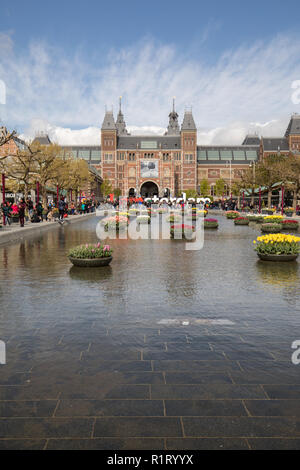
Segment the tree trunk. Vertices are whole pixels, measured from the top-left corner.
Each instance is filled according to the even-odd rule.
[[[48,206],[47,205],[47,191],[45,186],[43,186],[42,189],[42,198],[44,207]]]
[[[293,193],[293,208],[296,212],[297,200],[297,190],[294,190]]]
[[[271,202],[272,194],[272,190],[268,190],[268,208],[271,208]]]

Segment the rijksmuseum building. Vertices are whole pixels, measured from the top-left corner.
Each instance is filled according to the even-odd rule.
[[[272,138],[247,135],[241,145],[229,146],[206,146],[197,141],[197,128],[191,111],[185,111],[181,125],[178,120],[178,115],[173,104],[173,108],[169,115],[169,122],[166,132],[162,136],[136,135],[130,135],[127,129],[120,103],[120,107],[116,120],[112,111],[106,111],[101,129],[101,146],[64,146],[65,151],[71,152],[75,158],[83,158],[100,173],[101,177],[110,181],[113,189],[119,188],[123,196],[175,196],[188,189],[196,189],[200,194],[200,182],[204,179],[208,180],[212,195],[214,195],[214,186],[217,180],[221,178],[225,181],[228,195],[230,191],[230,183],[240,178],[242,172],[265,155],[277,153],[286,154],[290,152],[300,153],[300,115],[293,115],[291,119],[284,137]]]
[[[191,111],[185,111],[182,122],[180,126],[173,102],[173,108],[169,115],[169,122],[166,132],[160,136],[138,135],[130,135],[126,128],[124,117],[120,106],[116,121],[112,111],[106,111],[101,129],[101,146],[85,146],[64,147],[67,151],[71,150],[75,157],[85,159],[98,170],[102,177],[109,180],[113,188],[119,188],[123,196],[175,196],[188,189],[196,189],[199,193],[201,180],[207,179],[213,196],[215,181],[221,178],[225,181],[228,195],[230,190],[230,183],[240,178],[242,172],[265,155],[277,153],[286,154],[290,152],[300,153],[300,116],[296,115],[292,116],[284,137],[272,138],[247,135],[241,145],[229,146],[205,146],[197,141],[197,128]]]

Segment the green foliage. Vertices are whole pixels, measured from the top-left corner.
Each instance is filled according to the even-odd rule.
[[[188,189],[183,191],[186,193],[186,197],[187,199],[192,198],[197,198],[197,191],[193,189]]]
[[[215,192],[216,196],[222,196],[224,194],[225,190],[225,182],[223,178],[216,180],[215,188]]]
[[[210,192],[210,188],[209,183],[207,179],[202,179],[200,183],[200,190],[201,196],[206,197]]]
[[[104,197],[105,195],[105,197],[113,192],[111,183],[110,182],[107,178],[104,178],[102,183],[101,186],[101,190]]]
[[[97,258],[110,257],[112,253],[112,248],[108,245],[103,245],[99,243],[95,244],[87,244],[78,246],[69,250],[68,255],[70,257],[80,259],[93,259]]]
[[[261,231],[265,233],[277,233],[281,231],[282,227],[282,225],[277,223],[266,223],[261,225]]]

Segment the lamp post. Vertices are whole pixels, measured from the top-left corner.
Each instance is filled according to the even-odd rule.
[[[261,187],[259,187],[259,215],[261,212]]]
[[[282,184],[281,190],[282,196],[281,211],[281,215],[283,215],[284,207],[284,187]]]
[[[40,203],[39,202],[39,198],[40,186],[39,182],[37,182],[36,187],[37,199],[36,204]]]
[[[59,187],[58,184],[56,190],[57,188],[57,208],[59,205]]]
[[[231,184],[232,180],[231,165],[231,160],[227,160],[226,163],[227,164],[228,164],[230,169],[230,173],[229,180],[230,180],[229,184],[230,196],[232,200]]]
[[[3,205],[5,202],[5,175],[6,174],[2,173],[2,193]],[[5,216],[3,211],[3,225],[6,225],[5,220]]]
[[[254,195],[254,189],[256,178],[256,162],[254,161],[249,164],[249,168],[252,168],[253,170],[253,190],[252,188],[253,202],[254,206],[255,206]]]

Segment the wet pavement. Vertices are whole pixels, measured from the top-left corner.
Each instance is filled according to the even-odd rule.
[[[300,316],[299,263],[265,263],[258,260],[251,241],[260,233],[257,225],[239,226],[221,216],[217,216],[220,222],[219,231],[206,231],[204,249],[200,251],[184,251],[184,242],[175,240],[111,240],[114,258],[110,266],[97,269],[71,267],[66,255],[68,249],[80,243],[96,241],[96,216],[71,226],[60,227],[24,241],[0,246],[0,339],[6,343],[6,365],[0,365],[0,449],[300,449],[300,366],[292,363],[292,342],[300,339]]]

